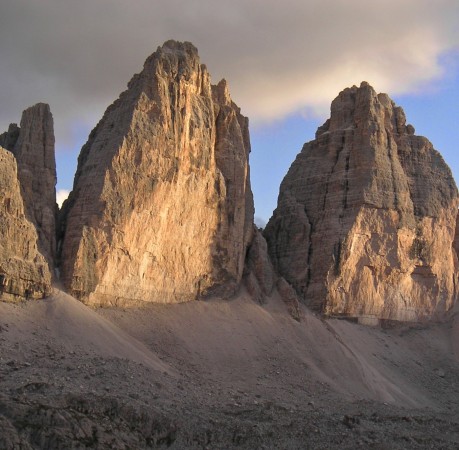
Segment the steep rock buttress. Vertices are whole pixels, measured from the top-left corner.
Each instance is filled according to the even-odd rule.
[[[10,125],[8,131],[0,135],[0,300],[15,301],[25,298],[43,298],[51,292],[51,277],[56,249],[55,226],[57,209],[55,192],[56,176],[54,145],[53,119],[48,104],[39,103],[27,109],[23,112],[19,128],[15,123]]]
[[[248,159],[250,149],[248,121],[232,101],[224,80],[212,87],[206,67],[200,63],[197,51],[192,44],[168,41],[146,60],[143,71],[132,78],[127,89],[107,110],[81,151],[73,189],[63,210],[63,236],[61,259],[63,283],[70,293],[87,303],[126,305],[142,302],[176,302],[187,301],[213,294],[230,295],[236,290],[241,280],[246,250],[252,236],[253,202],[250,186]]]
[[[57,210],[55,186],[57,181],[54,146],[55,142],[53,120],[49,105],[44,103],[39,103],[26,109],[23,113],[19,127],[15,124],[11,124],[8,131],[0,135],[0,145],[13,153],[16,159],[18,176],[26,217],[35,225],[38,235],[38,248],[47,260],[51,271],[53,269],[56,250],[56,222]]]
[[[426,138],[414,135],[414,128],[407,124],[403,110],[395,105],[386,94],[378,94],[365,82],[359,87],[346,89],[332,102],[330,119],[317,131],[315,140],[306,144],[290,168],[281,185],[277,207],[265,230],[270,255],[277,270],[295,289],[307,305],[328,315],[346,315],[370,323],[383,319],[413,321],[440,317],[451,307],[457,296],[457,256],[453,249],[458,203],[458,193],[450,170],[440,155]]]
[[[27,298],[43,298],[51,292],[51,274],[45,258],[38,250],[38,233],[33,223],[26,217],[24,203],[18,178],[17,163],[14,154],[0,146],[0,300],[11,301],[17,301]]]

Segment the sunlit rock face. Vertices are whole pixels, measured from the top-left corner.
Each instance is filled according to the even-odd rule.
[[[61,256],[63,281],[68,291],[86,303],[104,305],[129,305],[141,302],[183,302],[214,294],[228,296],[235,292],[241,280],[246,250],[251,239],[254,208],[250,185],[248,161],[250,149],[248,121],[232,101],[225,80],[212,87],[206,67],[200,63],[196,48],[192,44],[168,41],[146,60],[143,71],[132,78],[127,89],[107,110],[81,151],[73,190],[63,209],[64,233]]]
[[[277,207],[265,230],[270,255],[277,270],[295,289],[307,305],[328,315],[341,315],[360,318],[362,322],[373,323],[381,319],[412,321],[440,318],[453,304],[457,295],[457,256],[453,248],[458,204],[458,193],[450,170],[440,155],[426,138],[414,135],[414,128],[406,123],[404,112],[385,94],[378,94],[365,82],[359,87],[346,88],[332,103],[330,119],[317,131],[315,140],[306,144],[290,168],[281,185]]]
[[[0,301],[18,301],[30,298],[43,298],[51,292],[51,273],[45,258],[38,249],[38,233],[33,223],[26,217],[23,198],[18,177],[17,161],[13,154],[0,146]]]

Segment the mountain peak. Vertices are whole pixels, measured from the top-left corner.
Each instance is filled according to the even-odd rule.
[[[342,91],[332,103],[330,118],[317,131],[316,140],[305,144],[281,184],[277,208],[265,231],[270,253],[276,268],[295,288],[304,301],[313,308],[330,314],[357,317],[371,322],[383,319],[416,321],[446,313],[457,297],[457,278],[456,257],[452,248],[458,204],[458,193],[450,170],[440,155],[426,138],[414,135],[414,127],[407,125],[404,112],[385,94],[377,94],[369,84],[364,82],[360,87],[353,86]]]
[[[226,80],[212,88],[207,70],[200,63],[196,47],[186,42],[168,41],[146,60],[143,71],[132,79],[127,90],[108,109],[81,152],[73,190],[65,216],[66,227],[62,255],[64,284],[72,294],[85,301],[97,304],[132,304],[140,302],[182,302],[219,292],[224,296],[233,293],[241,282],[246,250],[252,235],[253,203],[249,177],[248,160],[250,145],[247,120],[230,100]]]

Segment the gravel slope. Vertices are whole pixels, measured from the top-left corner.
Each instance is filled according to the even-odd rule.
[[[302,322],[292,320],[276,295],[263,306],[253,303],[244,292],[230,301],[215,300],[176,305],[153,305],[140,309],[119,310],[111,309],[92,310],[56,289],[53,296],[46,300],[15,305],[0,302],[0,449],[57,448],[168,448],[285,448],[369,448],[390,449],[459,447],[459,315],[453,313],[448,323],[425,325],[400,325],[384,329],[369,328],[345,321],[332,320],[324,321],[305,310]]]

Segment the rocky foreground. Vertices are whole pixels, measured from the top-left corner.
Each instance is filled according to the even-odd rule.
[[[46,258],[50,271],[54,266],[54,261],[56,250],[56,221],[58,209],[56,202],[56,194],[55,187],[57,179],[55,156],[55,143],[53,117],[48,104],[39,103],[26,109],[22,114],[20,125],[11,124],[7,132],[0,135],[0,146],[14,154],[17,166],[17,176],[20,187],[21,195],[27,219],[35,226],[38,234],[38,247],[40,252]]]
[[[63,293],[57,292],[47,300],[18,304],[0,304],[0,449],[60,448],[125,449],[129,448],[214,449],[243,448],[401,449],[458,448],[459,444],[459,338],[459,316],[452,316],[445,324],[401,325],[384,329],[376,329],[340,320],[323,321],[304,310],[304,321],[292,320],[280,298],[272,296],[264,307],[255,304],[244,294],[229,301],[215,300],[179,305],[155,305],[142,309],[115,309],[91,310]]]

